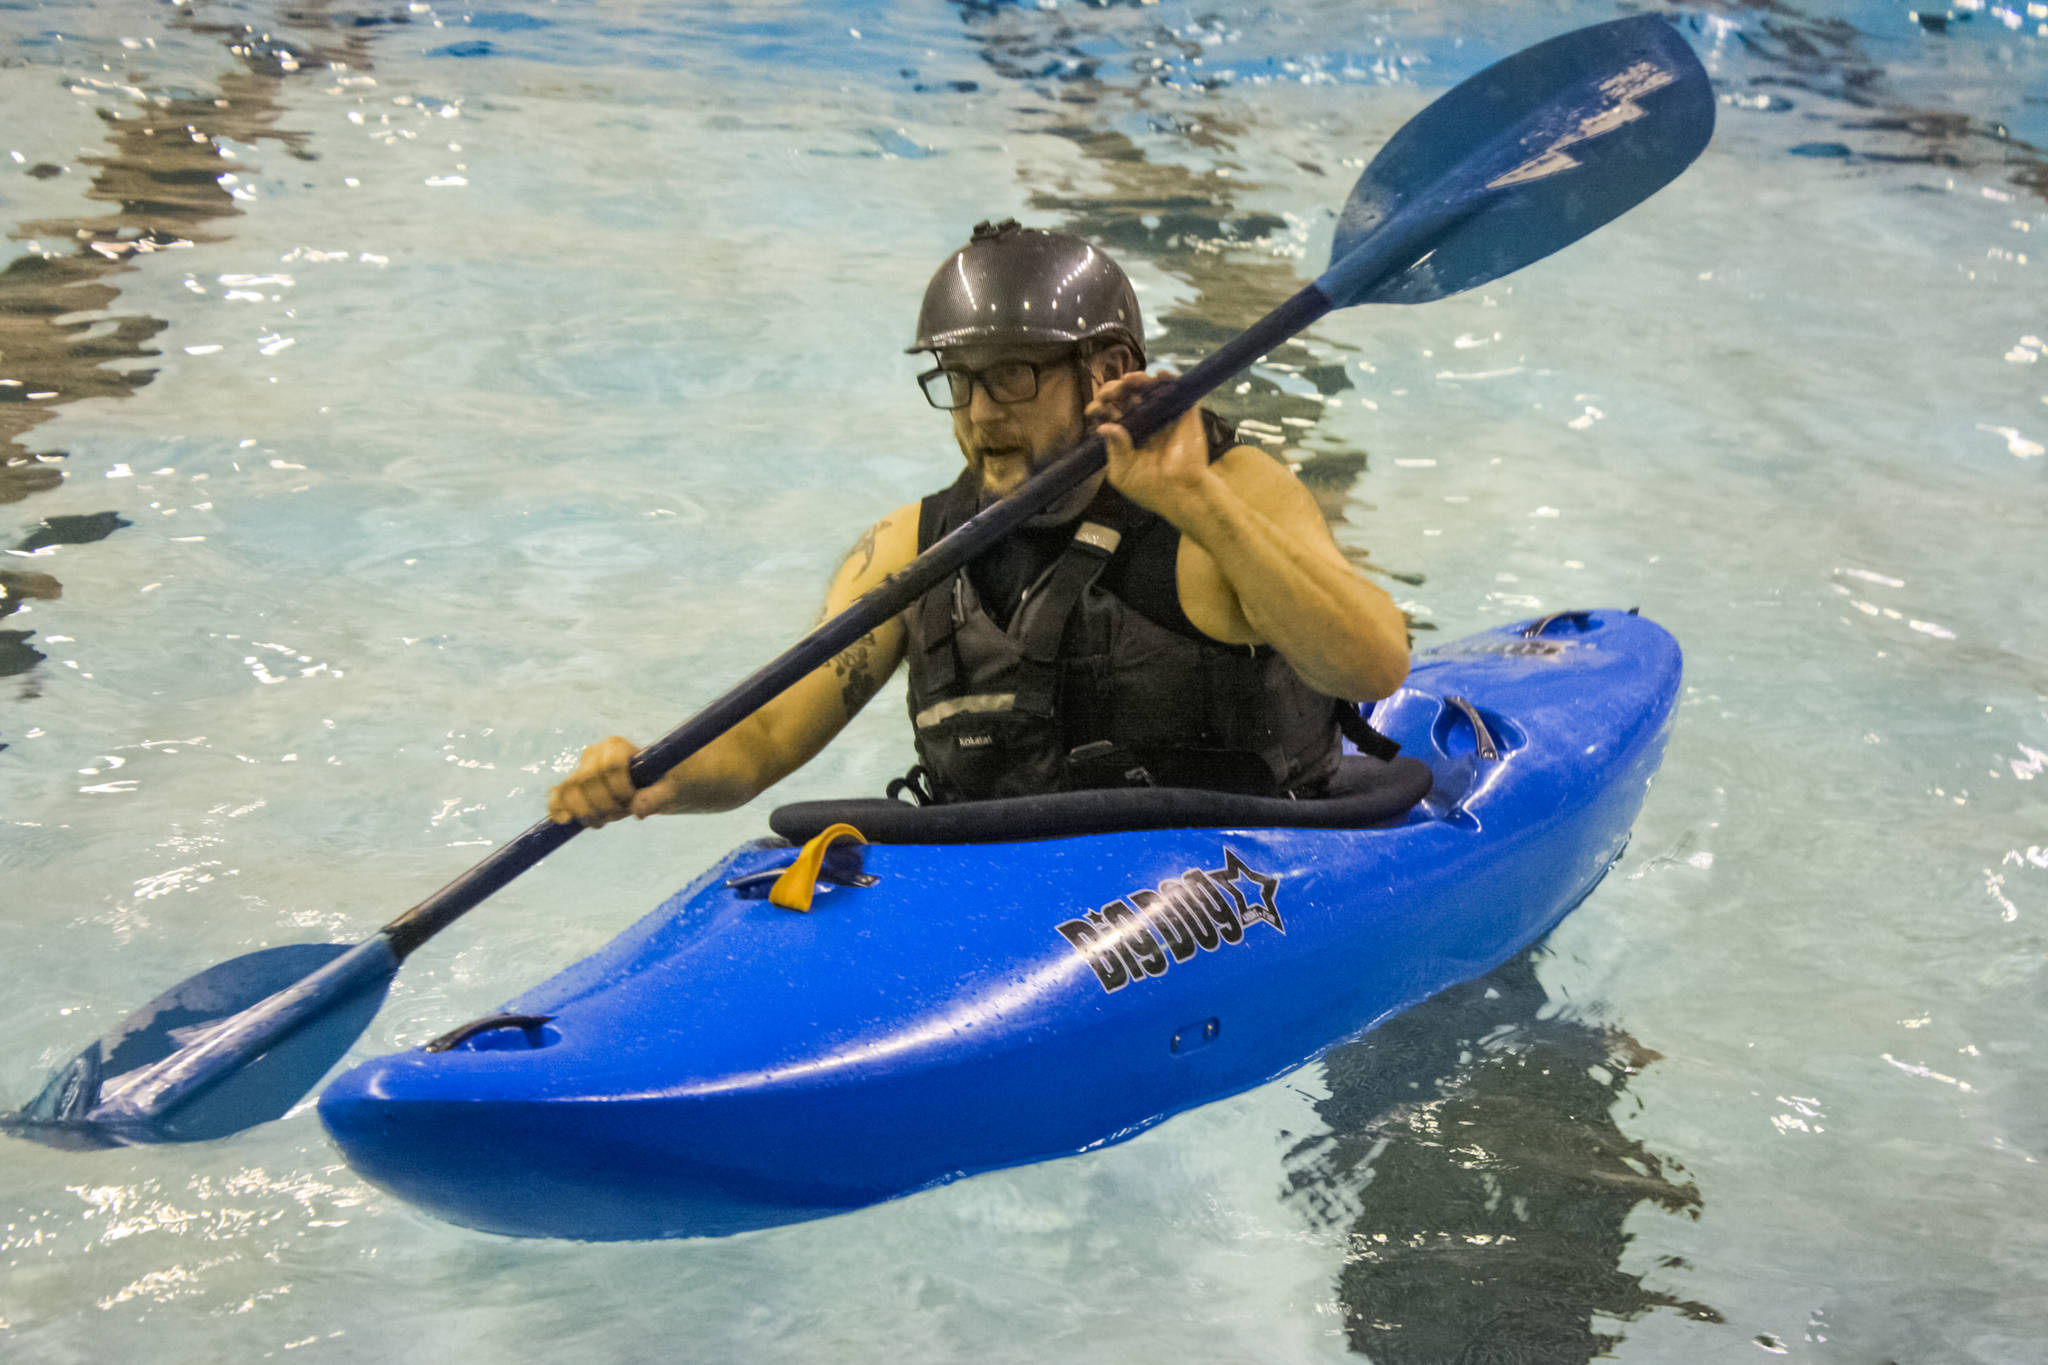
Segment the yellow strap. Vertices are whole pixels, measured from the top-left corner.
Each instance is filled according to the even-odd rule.
[[[849,837],[865,846],[867,842],[856,828],[847,823],[836,823],[827,827],[803,846],[795,862],[783,872],[772,885],[768,898],[772,904],[785,909],[808,912],[811,908],[817,881],[828,846],[842,837]]]

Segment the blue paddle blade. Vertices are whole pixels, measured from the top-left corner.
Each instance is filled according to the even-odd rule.
[[[1361,175],[1340,215],[1328,272],[1316,283],[1334,304],[1426,302],[1491,281],[1556,251],[1626,211],[1675,178],[1708,145],[1716,107],[1709,79],[1687,41],[1664,19],[1647,15],[1591,26],[1538,44],[1485,69],[1446,93],[1396,133]],[[1385,245],[1414,242],[1424,255],[1387,259]]]
[[[221,1069],[221,1079],[193,1096],[149,1114],[147,1128],[127,1130],[123,1141],[195,1141],[224,1137],[282,1116],[315,1088],[362,1034],[383,1002],[390,980],[390,976],[310,1015],[310,1019],[249,1061]]]
[[[221,1081],[170,1110],[149,1115],[148,1123],[110,1123],[101,1108],[101,1094],[119,1088],[123,1079],[164,1062],[198,1042],[238,1014],[298,984],[351,951],[354,945],[304,944],[263,949],[216,965],[161,994],[57,1071],[38,1096],[18,1114],[0,1121],[5,1131],[60,1147],[90,1147],[142,1141],[184,1141],[218,1137],[281,1116],[302,1098],[347,1051],[381,1003],[388,980],[353,994],[343,1003],[281,1039]]]

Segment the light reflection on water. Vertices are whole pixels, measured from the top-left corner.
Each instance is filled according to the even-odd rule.
[[[1567,255],[1458,300],[1335,318],[1269,358],[1217,405],[1295,462],[1354,558],[1389,585],[1425,635],[1581,603],[1640,604],[1686,641],[1690,668],[1679,733],[1623,869],[1488,1001],[1401,1020],[1415,1066],[1381,1066],[1395,1035],[1091,1157],[992,1176],[855,1216],[706,1246],[556,1247],[501,1243],[430,1223],[340,1170],[309,1112],[212,1148],[69,1154],[10,1144],[0,1189],[0,1346],[27,1359],[214,1358],[314,1349],[365,1359],[572,1352],[667,1360],[680,1332],[733,1359],[1429,1358],[1452,1350],[1683,1361],[1756,1351],[1810,1358],[2026,1360],[2041,1335],[2040,1010],[2048,676],[2036,590],[2048,400],[2038,310],[2044,172],[2040,37],[1979,6],[1935,36],[1891,4],[1849,0],[1828,12],[1734,7],[1685,13],[1724,96],[1717,145],[1674,189]],[[2,523],[0,959],[10,963],[8,1098],[176,976],[264,943],[359,937],[531,819],[547,784],[595,734],[662,730],[805,629],[828,568],[867,520],[939,482],[947,456],[896,355],[924,274],[977,217],[1011,214],[1089,234],[1132,266],[1162,359],[1185,364],[1299,286],[1362,159],[1455,74],[1605,10],[887,4],[689,8],[582,3],[468,14],[312,6],[264,17],[202,5],[11,11],[0,188],[19,254],[0,280]],[[610,832],[511,889],[408,965],[365,1047],[413,1045],[595,946],[761,820],[759,811]],[[869,790],[906,760],[887,697],[788,796]],[[1442,1136],[1444,1117],[1498,1125],[1470,1154]],[[1450,1312],[1429,1308],[1475,1277],[1492,1288]]]

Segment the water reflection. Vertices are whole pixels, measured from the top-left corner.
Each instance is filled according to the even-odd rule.
[[[1924,165],[1948,169],[2004,168],[2008,182],[2048,200],[2048,150],[2026,139],[2048,133],[2037,112],[2040,100],[2024,94],[2012,109],[1963,111],[1928,105],[1930,100],[1950,101],[1970,58],[1969,40],[1992,37],[1989,24],[1970,23],[1970,13],[1911,15],[1923,31],[1920,41],[1943,50],[1912,61],[1882,64],[1874,53],[1900,40],[1900,33],[1870,33],[1840,17],[1808,18],[1772,0],[1736,0],[1733,24],[1708,23],[1706,36],[1738,56],[1745,75],[1738,83],[1733,65],[1716,73],[1725,100],[1737,108],[1776,114],[1800,109],[1807,96],[1847,105],[1852,112],[1834,122],[1842,138],[1815,138],[1803,130],[1785,150],[1804,157],[1862,163]],[[1992,88],[2019,92],[2026,83],[2012,78],[2015,53],[2009,50],[1982,59]],[[1925,92],[1911,87],[1931,73],[1945,77]],[[2014,35],[2000,33],[1996,42],[2015,42]]]
[[[14,548],[19,553],[30,554],[52,546],[86,544],[108,537],[117,529],[133,524],[111,511],[92,515],[55,516],[47,519]],[[0,619],[10,615],[30,600],[56,600],[62,597],[62,584],[53,574],[0,569]],[[27,642],[33,632],[22,630],[0,630],[0,678],[27,672],[46,656]],[[24,697],[36,694],[32,683],[24,688]]]
[[[238,25],[203,22],[188,8],[170,10],[171,26],[220,39],[241,65],[221,75],[210,90],[158,90],[90,77],[72,79],[73,94],[106,96],[111,104],[96,110],[106,129],[109,150],[77,159],[95,172],[82,197],[114,208],[105,214],[24,222],[9,235],[32,246],[0,271],[0,504],[20,502],[61,485],[66,450],[34,448],[31,435],[63,406],[88,399],[128,397],[154,380],[155,337],[170,324],[147,314],[117,312],[121,279],[155,255],[224,240],[229,221],[242,215],[233,185],[253,168],[232,150],[273,141],[298,160],[313,160],[304,134],[279,128],[281,78],[304,69],[367,65],[367,39],[352,31],[325,42],[288,40]],[[112,510],[87,516],[52,518],[16,549],[91,543],[130,523]],[[0,617],[11,615],[31,600],[59,600],[63,584],[53,573],[9,568],[0,572]],[[30,643],[33,630],[0,630],[0,678],[29,673],[45,656]],[[71,168],[38,162],[22,173],[42,180],[71,174]],[[293,14],[295,24],[324,28],[331,20],[317,7]]]
[[[1613,1114],[1631,1078],[1658,1056],[1617,1028],[1592,1026],[1560,1014],[1537,978],[1533,950],[1476,982],[1448,991],[1325,1058],[1329,1096],[1316,1107],[1333,1132],[1305,1141],[1288,1154],[1288,1200],[1325,1225],[1348,1229],[1348,1254],[1337,1283],[1349,1345],[1382,1365],[1493,1361],[1563,1365],[1595,1359],[1618,1343],[1621,1335],[1595,1330],[1595,1320],[1628,1322],[1659,1306],[1676,1309],[1697,1322],[1722,1322],[1715,1308],[1650,1286],[1621,1267],[1630,1236],[1623,1227],[1640,1204],[1696,1219],[1704,1201],[1681,1167],[1622,1133]],[[1657,1264],[1665,1274],[1684,1270],[1683,1260],[1668,1256]]]

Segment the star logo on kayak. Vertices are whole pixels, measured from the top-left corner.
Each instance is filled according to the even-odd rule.
[[[1191,961],[1199,953],[1241,944],[1249,927],[1260,923],[1283,935],[1285,930],[1277,902],[1280,877],[1258,871],[1227,845],[1221,868],[1191,868],[1152,887],[1140,889],[1055,927],[1072,949],[1086,960],[1106,993],[1113,993],[1137,981],[1164,975],[1172,965]]]
[[[1255,920],[1268,924],[1278,932],[1286,932],[1274,900],[1279,878],[1261,873],[1247,865],[1235,851],[1226,847],[1226,862],[1224,868],[1207,870],[1207,877],[1232,897],[1242,921],[1247,924]],[[1255,901],[1250,893],[1257,892]]]

